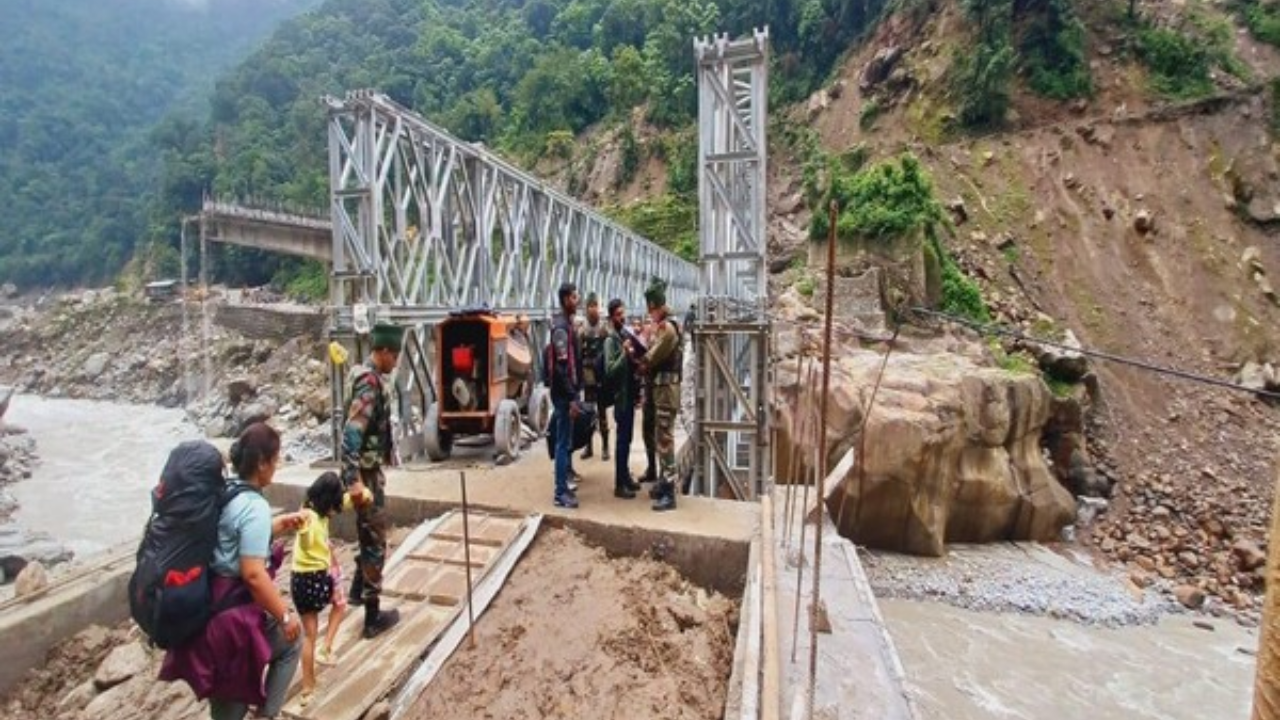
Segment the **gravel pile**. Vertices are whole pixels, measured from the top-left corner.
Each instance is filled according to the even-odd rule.
[[[936,601],[976,611],[1024,613],[1066,619],[1086,624],[1113,627],[1154,623],[1161,616],[1179,608],[1161,593],[1140,591],[1120,578],[1086,568],[1043,548],[1002,545],[953,549],[946,558],[922,558],[896,554],[862,551],[862,561],[873,589],[878,597]]]

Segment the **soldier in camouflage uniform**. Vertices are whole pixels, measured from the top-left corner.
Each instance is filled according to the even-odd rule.
[[[656,483],[658,479],[656,458],[655,425],[656,410],[653,403],[654,396],[647,376],[642,373],[640,379],[640,400],[638,404],[642,413],[642,422],[641,433],[646,459],[646,469],[641,479],[642,483]],[[636,331],[647,347],[651,347],[654,339],[652,319],[646,316],[644,320],[637,323]],[[650,489],[650,494],[656,497],[656,486]]]
[[[602,440],[601,460],[606,461],[610,460],[609,441],[610,428],[607,417],[605,401],[600,392],[604,378],[597,376],[603,366],[604,348],[605,341],[610,335],[609,323],[601,319],[598,296],[594,292],[588,294],[586,302],[586,318],[578,331],[578,338],[581,345],[582,377],[585,402],[596,404],[596,413],[597,423]],[[589,441],[581,456],[584,460],[593,457],[593,441]]]
[[[655,442],[659,463],[659,481],[651,493],[654,498],[653,510],[662,511],[676,509],[676,464],[674,440],[675,423],[680,409],[680,390],[682,363],[681,332],[666,303],[664,282],[654,279],[645,293],[646,302],[654,324],[654,338],[642,361],[654,409]]]
[[[352,390],[342,437],[342,479],[353,498],[365,496],[362,489],[371,490],[372,500],[357,505],[357,525],[359,548],[356,571],[349,596],[354,601],[362,602],[365,609],[363,637],[371,638],[394,626],[400,618],[397,609],[380,609],[383,570],[387,548],[387,521],[385,513],[385,478],[382,467],[393,462],[390,394],[383,376],[394,371],[399,358],[404,328],[380,324],[373,327],[372,338],[373,351],[367,364],[354,369],[351,376]]]

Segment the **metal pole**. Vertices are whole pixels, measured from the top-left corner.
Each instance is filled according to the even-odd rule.
[[[804,553],[804,546],[806,535],[807,522],[805,515],[809,493],[810,483],[806,477],[805,481],[802,485],[802,495],[799,519],[800,525],[800,537],[798,542],[799,552],[799,559],[797,563],[797,575],[795,595],[794,601],[791,662],[795,663],[798,644],[798,627],[801,593],[804,575],[803,570],[805,562]],[[809,365],[808,377],[805,382],[806,391],[812,387],[814,368],[812,361]],[[812,421],[802,422],[806,436],[813,426]],[[807,419],[811,414],[812,403],[804,403],[804,407],[811,410],[806,415]],[[809,473],[817,463],[811,461]],[[813,394],[809,392],[810,400]]]
[[[836,228],[838,212],[837,203],[833,200],[829,207],[830,233],[828,240],[826,277],[827,285],[824,325],[822,394],[820,400],[820,410],[818,440],[819,444],[819,468],[815,475],[817,503],[814,561],[810,615],[810,641],[808,689],[808,717],[813,718],[815,702],[817,650],[817,614],[821,607],[820,582],[821,558],[825,505],[822,493],[822,482],[828,469],[827,416],[830,387],[830,375],[834,289]]]
[[[1277,465],[1277,489],[1273,502],[1270,538],[1266,568],[1266,589],[1257,657],[1251,720],[1280,720],[1280,551],[1277,547],[1280,536],[1280,461]]]
[[[466,571],[468,627],[469,648],[475,648],[474,613],[472,597],[472,577],[470,557],[469,524],[469,517],[466,484],[465,471],[460,471],[460,478],[462,505],[464,548],[464,559]]]
[[[804,380],[807,356],[801,355],[797,363],[797,402],[793,403],[793,421],[792,425],[793,433],[787,467],[787,494],[784,505],[784,530],[785,545],[789,550],[791,543],[791,533],[793,528],[792,517],[794,510],[795,495],[793,491],[796,484],[795,478],[798,468],[798,452],[807,430],[805,415],[800,415],[801,384]],[[801,333],[801,346],[803,349],[803,333]]]

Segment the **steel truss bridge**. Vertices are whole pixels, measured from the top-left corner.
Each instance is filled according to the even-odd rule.
[[[566,280],[607,300],[616,297],[638,309],[651,277],[667,280],[669,305],[678,313],[693,307],[696,320],[690,332],[696,359],[695,410],[689,433],[691,492],[754,500],[769,476],[767,438],[769,377],[765,226],[767,30],[734,42],[723,35],[694,41],[699,87],[700,263],[688,263],[474,143],[462,141],[376,91],[359,90],[340,98],[326,97],[331,198],[328,219],[207,201],[200,216],[202,272],[207,241],[247,245],[330,262],[330,334],[361,359],[369,350],[363,331],[377,322],[391,322],[407,328],[397,381],[400,447],[410,457],[423,451],[422,422],[435,399],[433,325],[454,310],[481,305],[529,319],[534,350],[544,344],[547,324],[559,308],[555,290]],[[345,378],[334,375],[334,407],[343,407]],[[335,416],[334,441],[337,447],[341,419]]]

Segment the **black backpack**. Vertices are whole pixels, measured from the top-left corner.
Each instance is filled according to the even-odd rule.
[[[222,508],[236,495],[254,488],[244,483],[227,484],[223,474],[223,460],[218,450],[206,441],[183,442],[170,453],[158,483],[151,493],[152,511],[137,552],[137,563],[128,585],[131,616],[156,646],[166,650],[181,645],[199,634],[215,612],[212,601],[212,581],[209,567],[217,543],[218,523]]]
[[[589,443],[596,429],[596,417],[597,411],[590,409],[590,406],[583,406],[578,416],[573,422],[573,437],[570,450],[571,454],[585,448]],[[549,458],[554,461],[555,457],[555,445],[558,425],[555,421],[554,412],[552,418],[548,425],[546,436],[546,442]]]

